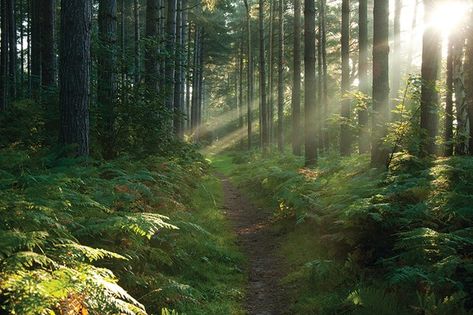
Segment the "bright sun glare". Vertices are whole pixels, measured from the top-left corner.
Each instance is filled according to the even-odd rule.
[[[467,14],[470,8],[471,8],[471,4],[467,3],[464,1],[446,1],[439,5],[438,5],[433,15],[431,23],[446,35],[450,34],[450,33],[455,31],[455,28],[459,25],[461,21],[467,18]]]

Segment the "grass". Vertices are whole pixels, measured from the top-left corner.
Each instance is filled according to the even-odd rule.
[[[217,155],[209,155],[207,159],[213,168],[219,172],[223,173],[227,176],[231,175],[234,170],[236,169],[237,165],[234,163],[233,158],[230,154],[221,154]]]
[[[193,259],[191,265],[184,269],[179,277],[183,282],[187,283],[198,290],[204,299],[197,305],[182,303],[175,308],[186,314],[204,315],[209,314],[230,314],[235,315],[244,314],[242,302],[246,277],[243,271],[244,258],[237,247],[235,235],[231,230],[229,223],[221,212],[223,200],[222,184],[214,176],[207,176],[199,184],[192,196],[191,204],[193,210],[189,213],[182,215],[184,219],[200,226],[206,232],[188,234],[178,240],[177,246],[185,251],[193,251],[193,256],[199,259]]]

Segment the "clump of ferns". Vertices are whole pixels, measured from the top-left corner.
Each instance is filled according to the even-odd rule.
[[[156,235],[166,235],[164,231],[177,228],[168,222],[169,218],[153,212],[153,207],[157,202],[152,191],[163,182],[172,180],[148,170],[144,167],[132,172],[113,164],[94,167],[66,161],[54,168],[38,169],[15,166],[29,163],[21,156],[22,163],[12,162],[2,173],[0,199],[0,277],[0,293],[4,301],[3,308],[14,314],[35,314],[47,312],[64,313],[64,309],[75,307],[87,309],[91,314],[145,314],[144,307],[117,284],[118,279],[108,268],[120,271],[117,267],[138,266],[146,252],[166,252],[158,247],[152,250],[149,244]],[[117,200],[125,200],[128,207],[119,208],[114,206]],[[178,193],[173,185],[169,184],[170,190],[160,194]],[[128,187],[122,192],[115,188],[120,185]],[[145,251],[136,246],[140,243],[144,245]],[[118,248],[122,254],[114,253]]]

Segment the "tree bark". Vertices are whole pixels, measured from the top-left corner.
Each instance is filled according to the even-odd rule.
[[[17,46],[16,21],[16,17],[15,0],[6,0],[7,2],[8,25],[9,53],[8,63],[9,67],[9,97],[13,100],[15,100],[17,96],[17,58]]]
[[[401,73],[401,20],[402,4],[402,0],[395,0],[395,11],[394,15],[393,36],[393,59],[391,67],[392,79],[391,99],[392,109],[394,109],[397,105],[396,99],[398,98],[399,91],[400,87]]]
[[[270,143],[273,144],[274,140],[274,110],[275,104],[274,81],[275,83],[274,66],[275,54],[274,50],[275,46],[274,44],[275,26],[274,28],[275,20],[275,5],[274,1],[270,1],[269,33],[268,40],[269,44],[268,51],[268,58],[269,62],[268,67],[268,127],[269,131]]]
[[[25,16],[25,11],[24,1],[20,0],[18,5],[19,7],[19,16],[21,23],[19,23],[19,34],[20,38],[19,42],[20,56],[19,55],[20,61],[20,71],[19,84],[20,88],[18,92],[20,97],[24,97],[24,92],[23,85],[25,81],[25,56],[24,45],[23,41],[25,33],[25,26],[23,22],[24,21],[28,22],[27,18]]]
[[[167,84],[166,71],[166,60],[164,48],[166,44],[167,37],[166,36],[166,0],[157,0],[159,9],[158,16],[158,29],[157,50],[157,54],[159,59],[158,65],[159,81],[158,85],[160,90],[164,91]]]
[[[145,35],[146,37],[144,57],[144,77],[146,86],[148,93],[155,94],[158,92],[158,64],[157,60],[158,32],[158,25],[157,21],[158,17],[158,0],[147,0],[146,4],[146,18]]]
[[[359,67],[358,71],[359,83],[359,88],[360,92],[367,96],[369,95],[369,91],[370,85],[368,81],[368,67],[369,69],[368,60],[368,0],[359,0]],[[359,109],[358,113],[359,135],[359,153],[362,154],[368,153],[370,148],[369,137],[369,132],[368,102],[365,103],[366,108]]]
[[[279,30],[278,35],[278,57],[279,61],[278,66],[278,125],[277,129],[278,141],[278,148],[280,152],[284,152],[284,131],[283,127],[284,113],[284,66],[285,62],[284,57],[284,0],[279,0],[278,3],[279,4],[278,11]]]
[[[244,126],[243,107],[243,78],[244,62],[243,57],[244,59],[243,53],[244,55],[243,48],[243,37],[240,42],[238,62],[238,106],[239,126],[239,130],[242,130]],[[241,146],[243,146],[243,137],[241,140]]]
[[[179,59],[180,61],[179,74],[180,82],[179,86],[180,92],[179,91],[180,114],[180,120],[179,118],[180,128],[179,136],[182,140],[184,138],[185,126],[185,118],[186,108],[185,104],[186,82],[186,72],[188,68],[187,65],[188,61],[187,56],[186,44],[187,36],[188,28],[187,30],[188,18],[188,0],[181,0],[181,9],[182,13],[180,43],[180,55]]]
[[[134,83],[137,88],[141,81],[141,60],[140,33],[140,5],[139,0],[134,0],[134,5],[133,9],[134,13]]]
[[[421,131],[421,137],[420,152],[422,156],[436,154],[437,148],[435,143],[438,132],[438,116],[439,98],[437,90],[437,85],[439,77],[439,73],[441,54],[441,33],[433,25],[429,25],[434,9],[435,0],[424,0],[424,23],[427,25],[424,31],[423,39],[422,62],[422,67],[421,74],[422,80],[421,103],[421,119],[420,123]]]
[[[292,147],[294,155],[302,155],[302,140],[300,135],[301,127],[301,115],[300,111],[301,95],[301,27],[301,4],[300,0],[294,0],[294,13],[293,46],[293,77],[292,100]]]
[[[252,124],[253,90],[253,75],[252,52],[252,44],[251,27],[251,23],[250,8],[247,0],[243,0],[246,8],[246,14],[247,24],[246,28],[247,34],[247,126],[248,150],[251,150],[252,144]]]
[[[116,57],[117,47],[116,48],[117,37],[117,0],[100,0],[99,5],[98,19],[99,33],[98,68],[97,97],[98,105],[100,109],[100,117],[99,121],[100,139],[102,144],[103,154],[106,159],[110,159],[115,157],[115,120],[116,112],[115,105],[117,96]]]
[[[458,155],[463,155],[467,154],[469,126],[468,125],[468,117],[465,99],[464,65],[465,34],[463,32],[459,32],[452,35],[453,37],[453,75],[455,98],[456,119],[457,121],[456,136],[455,143],[456,141],[455,154]]]
[[[175,40],[174,61],[175,67],[174,76],[173,99],[173,109],[174,119],[173,123],[175,136],[179,138],[183,137],[182,128],[181,130],[182,124],[181,122],[182,118],[182,110],[181,99],[180,92],[181,94],[182,70],[181,72],[182,66],[182,4],[181,0],[177,0],[176,9],[176,21]]]
[[[31,54],[32,48],[32,43],[31,38],[32,32],[31,27],[32,29],[32,20],[31,16],[32,10],[32,0],[28,0],[27,3],[27,23],[28,25],[26,33],[27,39],[27,47],[26,54],[27,54],[26,58],[27,62],[27,69],[28,91],[28,95],[32,97],[32,62],[31,58],[32,52]]]
[[[41,83],[42,87],[47,89],[55,86],[56,73],[55,50],[55,15],[56,5],[55,0],[42,0],[41,3],[40,22],[41,52]]]
[[[8,26],[8,18],[7,5],[6,1],[0,1],[1,27],[1,33],[0,62],[0,111],[4,111],[8,106],[8,50],[9,42],[8,35],[9,31]]]
[[[351,153],[352,140],[351,131],[349,126],[349,122],[351,114],[351,102],[348,96],[350,89],[350,63],[349,53],[350,15],[350,4],[349,0],[342,0],[342,18],[341,41],[341,66],[342,70],[341,87],[341,95],[342,99],[341,106],[341,116],[342,120],[341,124],[340,145],[340,154],[343,156],[349,156]]]
[[[192,90],[192,106],[191,128],[194,133],[198,132],[199,123],[200,107],[200,97],[199,93],[200,77],[200,67],[199,65],[201,56],[200,55],[201,51],[200,46],[201,46],[202,30],[200,26],[196,26],[196,29],[194,33],[194,58],[193,63]]]
[[[197,100],[198,104],[197,105],[198,113],[197,118],[198,116],[197,125],[199,127],[201,127],[203,120],[202,114],[204,111],[204,93],[203,70],[203,40],[204,32],[205,31],[201,30],[199,44],[198,49],[199,47],[198,60],[198,78],[197,87],[198,95]]]
[[[266,100],[266,69],[265,50],[264,27],[264,0],[259,0],[259,19],[258,17],[259,25],[259,53],[260,91],[261,117],[261,125],[262,147],[263,153],[265,156],[268,152],[269,140],[268,115],[268,110]]]
[[[186,112],[187,126],[187,130],[191,130],[191,116],[192,118],[191,109],[191,87],[192,83],[191,76],[191,71],[192,67],[191,62],[192,52],[191,48],[192,40],[192,31],[191,24],[190,21],[188,26],[187,41],[187,54],[186,77]]]
[[[176,56],[175,52],[176,46],[176,38],[177,4],[177,0],[170,0],[166,3],[168,4],[167,10],[166,29],[166,49],[167,55],[165,69],[165,77],[167,83],[165,89],[166,101],[166,105],[167,109],[171,112],[175,112],[174,103],[174,88],[175,80],[176,62],[175,58]]]
[[[322,88],[323,84],[323,71],[322,48],[322,22],[323,22],[321,5],[322,7],[322,2],[318,1],[316,11],[317,9],[317,30],[316,34],[317,40],[317,57],[316,55],[317,61],[317,102],[319,105],[317,109],[316,115],[317,119],[317,128],[316,132],[317,136],[317,142],[318,150],[322,151],[324,147],[322,132],[323,108],[321,105],[322,104],[323,90]]]
[[[317,147],[316,134],[317,126],[315,125],[316,119],[316,77],[315,73],[316,69],[316,49],[315,45],[316,37],[315,30],[316,26],[315,24],[316,12],[314,0],[304,0],[304,71],[305,75],[304,84],[305,98],[304,96],[305,119],[305,164],[308,166],[314,166],[317,162]]]
[[[473,155],[473,28],[473,21],[471,20],[473,16],[470,12],[469,21],[469,28],[467,31],[466,39],[465,66],[465,88],[466,96],[465,100],[468,117],[469,130],[467,130],[469,135],[468,146],[468,151],[469,155]]]
[[[389,152],[384,145],[383,140],[387,133],[387,124],[389,112],[389,0],[378,0],[374,2],[374,18],[373,25],[374,29],[373,38],[373,106],[372,129],[371,163],[373,167],[381,167],[386,166]]]
[[[40,14],[37,13],[41,11],[41,0],[31,0],[31,8],[30,12],[31,20],[31,85],[33,97],[37,100],[39,97],[39,93],[41,82],[41,29]]]
[[[120,60],[121,66],[121,82],[122,88],[126,88],[127,83],[126,79],[127,73],[126,46],[126,30],[127,32],[125,14],[126,16],[125,1],[127,0],[121,0],[120,3],[120,42],[121,62]],[[126,103],[127,95],[123,93],[123,103]]]
[[[85,156],[89,154],[89,113],[88,109],[90,89],[89,85],[91,56],[90,58],[91,30],[91,5],[90,1],[84,0],[78,0],[74,1],[66,0],[61,0],[61,23],[59,77],[59,98],[61,119],[60,138],[60,142],[65,145],[76,145],[76,155]]]
[[[321,46],[322,68],[322,90],[320,104],[322,116],[320,121],[322,125],[320,129],[322,130],[323,143],[324,147],[320,149],[328,150],[330,146],[329,138],[329,134],[327,126],[327,121],[329,113],[328,102],[328,68],[327,64],[326,33],[326,0],[320,0],[320,7],[321,29]]]
[[[448,157],[453,155],[453,148],[454,150],[453,141],[453,121],[454,117],[453,110],[453,45],[451,37],[449,40],[448,47],[446,83],[446,97],[445,101],[446,105],[445,114],[445,132],[444,136],[445,146],[444,156]]]

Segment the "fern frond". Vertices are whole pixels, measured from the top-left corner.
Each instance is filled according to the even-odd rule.
[[[30,251],[37,247],[44,245],[49,235],[47,232],[41,231],[25,232],[21,232],[17,230],[3,231],[0,230],[0,259],[10,256],[13,253],[20,250],[26,250]]]
[[[67,258],[67,260],[86,262],[85,261],[91,262],[107,258],[119,259],[123,260],[127,260],[127,258],[119,254],[113,252],[98,248],[94,248],[76,243],[70,242],[63,244],[57,244],[54,246],[61,250],[61,257]]]
[[[1,265],[4,272],[10,272],[14,271],[33,267],[52,268],[56,268],[58,265],[54,260],[44,255],[29,251],[22,251],[14,254],[2,261]]]

